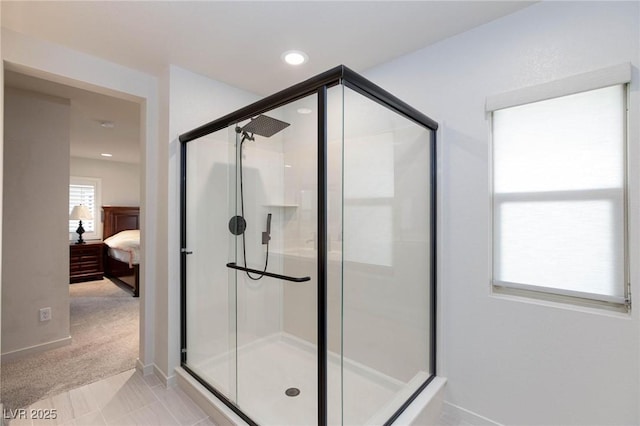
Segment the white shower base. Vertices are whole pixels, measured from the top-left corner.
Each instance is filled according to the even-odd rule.
[[[261,425],[309,425],[317,423],[317,358],[315,346],[285,333],[280,333],[247,345],[238,351],[237,386],[237,404],[244,412]],[[419,373],[407,384],[348,360],[343,361],[344,369],[340,369],[340,357],[330,353],[328,363],[328,420],[331,425],[355,425],[380,424],[388,419],[428,376],[426,372]],[[193,368],[200,376],[227,395],[235,395],[235,355],[229,354],[200,363]],[[295,397],[285,396],[285,390],[291,387],[299,388],[300,394]],[[342,396],[344,404],[339,403]]]

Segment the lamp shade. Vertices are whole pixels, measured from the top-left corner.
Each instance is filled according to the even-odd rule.
[[[82,205],[77,205],[75,206],[74,206],[70,214],[69,219],[72,220],[89,220],[93,219],[93,217],[89,210],[86,206]]]

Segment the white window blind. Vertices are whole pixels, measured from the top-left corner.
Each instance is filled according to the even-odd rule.
[[[520,288],[605,301],[623,303],[626,297],[625,278],[625,149],[626,85],[620,84],[608,87],[493,111],[492,115],[493,137],[493,283],[498,286]]]
[[[86,239],[96,239],[100,238],[99,232],[100,222],[99,217],[100,179],[94,178],[71,177],[69,188],[69,215],[75,205],[83,205],[87,207],[93,217],[93,220],[84,220],[82,221],[85,232],[83,236]],[[78,220],[69,220],[69,231],[72,239],[77,237],[76,230],[78,227]]]

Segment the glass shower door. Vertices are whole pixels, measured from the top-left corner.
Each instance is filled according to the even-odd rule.
[[[316,239],[317,225],[317,177],[316,168],[317,114],[300,114],[315,107],[315,95],[273,110],[236,124],[234,139],[235,150],[234,181],[229,183],[234,196],[228,234],[234,234],[229,253],[229,288],[234,288],[236,296],[235,319],[237,343],[236,360],[236,402],[242,411],[261,425],[309,425],[317,423],[317,400],[316,291],[317,253]]]
[[[231,246],[234,242],[227,228],[230,206],[235,198],[233,190],[235,166],[235,150],[232,130],[224,129],[191,142],[186,149],[186,249],[186,310],[186,366],[204,380],[222,396],[233,402],[237,400],[236,377],[236,287],[230,280],[230,274],[226,264]]]

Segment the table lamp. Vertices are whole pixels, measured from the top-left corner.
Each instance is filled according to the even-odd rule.
[[[82,237],[82,235],[85,231],[82,225],[82,220],[89,220],[94,219],[87,207],[83,205],[75,205],[72,210],[69,217],[70,220],[79,220],[79,225],[76,231],[78,233],[79,237],[75,244],[84,244],[85,242]]]

